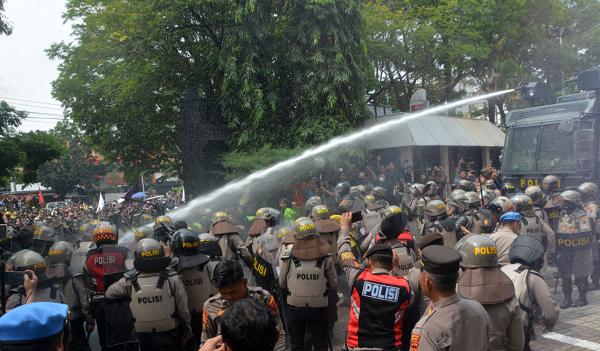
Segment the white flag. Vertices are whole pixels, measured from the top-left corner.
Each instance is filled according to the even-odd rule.
[[[99,195],[99,199],[97,209],[97,213],[101,211],[104,207],[105,206],[105,202],[103,197],[101,193]]]
[[[185,189],[183,186],[182,195],[182,202],[186,203],[185,202]]]

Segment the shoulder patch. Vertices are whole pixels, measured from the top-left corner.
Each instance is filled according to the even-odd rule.
[[[414,333],[411,335],[410,346],[410,351],[417,351],[419,348],[419,346],[421,335],[416,333]]]

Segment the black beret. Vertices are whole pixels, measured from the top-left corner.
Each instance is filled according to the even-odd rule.
[[[376,244],[368,250],[365,255],[365,258],[368,258],[372,256],[393,258],[393,252],[391,247],[387,244]]]
[[[443,245],[443,236],[438,232],[434,232],[423,236],[419,242],[419,247],[422,251],[425,247],[432,245]]]
[[[380,225],[380,234],[386,239],[392,239],[397,238],[400,233],[404,231],[405,225],[403,214],[397,213],[383,219]]]
[[[449,247],[438,245],[431,245],[424,248],[422,252],[422,264],[425,271],[436,274],[450,274],[458,272],[461,258],[457,251]]]

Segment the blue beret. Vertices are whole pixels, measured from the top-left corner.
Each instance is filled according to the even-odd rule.
[[[37,302],[23,305],[9,311],[0,318],[0,343],[7,342],[12,343],[39,340],[58,334],[63,330],[68,311],[68,306],[64,304],[45,302]]]
[[[501,222],[520,221],[522,217],[520,213],[514,212],[507,212],[500,217],[500,222]]]

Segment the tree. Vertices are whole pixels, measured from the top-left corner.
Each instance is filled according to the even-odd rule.
[[[4,34],[9,36],[12,32],[12,28],[8,22],[7,18],[5,17],[4,12],[5,11],[4,6],[5,0],[0,0],[0,35]]]
[[[20,134],[15,138],[15,142],[22,152],[21,160],[19,163],[21,167],[21,181],[24,183],[33,183],[38,181],[38,170],[41,165],[48,161],[59,157],[63,151],[62,146],[54,135],[44,131],[34,131]]]
[[[182,172],[178,160],[202,149],[205,131],[182,125],[179,117],[181,100],[189,91],[195,91],[204,106],[202,121],[226,126],[229,138],[226,146],[217,148],[219,153],[208,161],[218,160],[225,151],[256,151],[266,144],[288,148],[322,141],[359,125],[367,116],[364,100],[364,82],[370,74],[363,37],[363,22],[359,0],[328,1],[202,1],[188,0],[141,2],[70,0],[67,5],[66,19],[74,21],[75,43],[54,45],[49,51],[49,56],[61,60],[59,76],[53,85],[53,93],[70,111],[70,115],[101,154],[109,159],[122,161],[129,179],[134,179],[143,171],[171,168]],[[185,182],[199,184],[198,190],[210,180],[198,177],[196,172],[183,172]],[[182,167],[212,167],[187,161]]]
[[[46,162],[39,167],[38,176],[39,181],[44,185],[63,195],[71,191],[78,185],[86,186],[95,185],[97,182],[97,176],[106,174],[107,168],[106,164],[99,161],[93,154],[90,146],[79,129],[67,120],[59,123],[50,133],[55,137],[63,141],[65,145],[65,150],[59,158]]]
[[[4,101],[0,101],[0,185],[5,184],[9,181],[10,176],[13,175],[15,168],[23,157],[23,152],[16,144],[13,138],[16,132],[16,128],[20,126],[22,119],[26,117],[26,113],[15,109]],[[0,1],[0,10],[2,10],[2,4]]]

